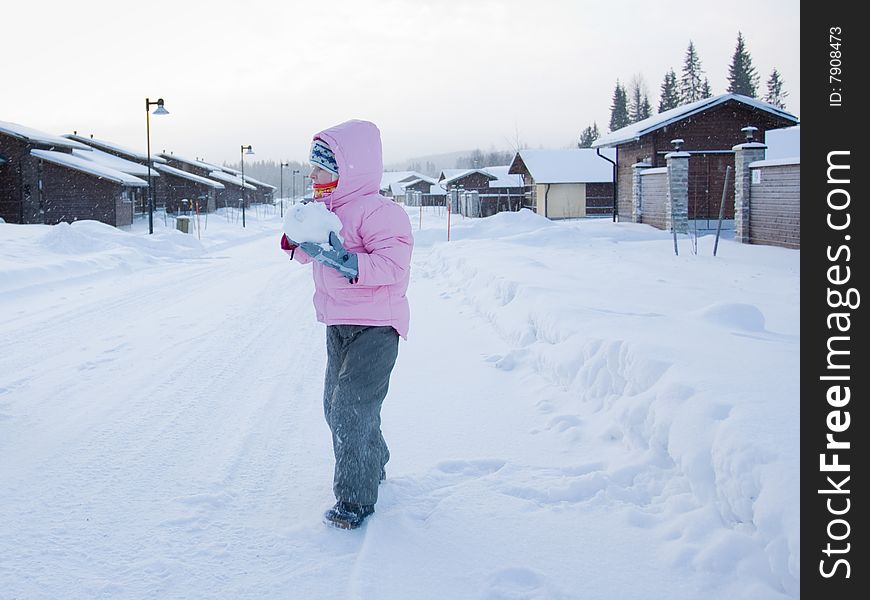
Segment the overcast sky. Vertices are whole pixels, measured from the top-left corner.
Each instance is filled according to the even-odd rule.
[[[170,151],[215,162],[238,161],[241,144],[252,144],[258,160],[305,160],[312,133],[352,117],[372,120],[381,128],[386,163],[432,154],[472,149],[511,150],[519,143],[530,147],[561,148],[573,144],[582,129],[595,121],[603,134],[608,130],[611,98],[617,79],[627,84],[635,74],[643,76],[655,111],[664,74],[672,67],[679,76],[689,39],[693,41],[714,94],[726,92],[728,68],[740,30],[760,77],[759,96],[774,66],[785,80],[787,110],[800,117],[799,0],[731,0],[727,2],[538,0],[307,0],[176,0],[170,3],[121,0],[44,0],[3,3],[3,82],[0,91],[0,118],[55,134],[78,132],[145,151],[146,139],[145,98],[164,98],[171,115],[151,118],[152,151]]]

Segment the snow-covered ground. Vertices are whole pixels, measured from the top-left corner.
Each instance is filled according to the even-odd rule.
[[[200,235],[178,233],[159,216],[152,237],[141,219],[127,232],[93,222],[44,226],[0,225],[0,599],[142,598],[373,599],[558,598],[774,599],[799,597],[799,251],[722,242],[713,258],[713,235],[700,237],[697,255],[685,236],[675,257],[671,236],[647,226],[599,220],[551,222],[526,211],[476,220],[452,217],[451,242],[446,242],[446,214],[408,209],[416,239],[409,297],[412,309],[410,338],[403,343],[383,412],[383,427],[392,455],[376,512],[362,529],[350,532],[327,528],[320,516],[332,503],[330,435],[321,415],[321,387],[325,362],[324,327],[314,321],[310,268],[291,262],[279,248],[281,217],[261,207],[249,209],[244,230],[233,214],[212,214]]]

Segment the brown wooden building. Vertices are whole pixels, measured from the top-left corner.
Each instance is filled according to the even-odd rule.
[[[270,204],[273,202],[274,194],[277,189],[277,187],[249,176],[246,172],[244,176],[244,181],[254,186],[255,190],[249,196],[249,202],[254,203],[259,203]],[[241,171],[227,166],[222,166],[218,168],[224,172],[235,176],[241,179],[242,175]]]
[[[76,156],[72,151],[89,153],[91,147],[65,137],[55,136],[13,123],[0,122],[0,196],[0,215],[5,221],[16,223],[52,224],[90,219],[116,226],[124,226],[132,224],[133,208],[133,196],[137,190],[147,186],[145,181],[99,162]]]
[[[0,216],[8,223],[43,223],[44,208],[41,204],[37,171],[38,161],[32,157],[31,151],[35,149],[71,152],[74,148],[87,150],[88,147],[74,141],[10,122],[0,121]]]
[[[754,139],[763,143],[765,131],[795,125],[799,118],[765,102],[737,94],[723,94],[669,110],[605,135],[593,143],[594,148],[616,148],[618,211],[621,215],[632,215],[632,165],[643,162],[655,167],[666,166],[665,156],[676,148],[672,140],[682,140],[679,150],[690,153],[688,210],[689,219],[718,219],[727,166],[734,167],[733,146],[747,141],[742,129],[749,126],[757,128]],[[728,185],[724,218],[733,219],[734,185]]]
[[[88,136],[83,136],[75,132],[71,134],[65,134],[61,136],[86,145],[96,151],[92,154],[81,156],[90,160],[97,160],[111,167],[149,182],[148,156],[147,152],[143,152],[120,145],[113,142]],[[148,208],[147,199],[147,187],[133,191],[134,211],[140,214],[147,212]],[[165,199],[159,192],[159,172],[153,167],[150,171],[150,180],[155,189],[155,205],[159,207],[165,205]],[[154,153],[150,157],[152,165],[166,164],[166,160]],[[118,159],[116,162],[107,157],[113,157]]]
[[[240,208],[242,199],[244,199],[246,208],[255,200],[257,189],[253,184],[245,182],[243,187],[241,178],[220,170],[216,171],[211,171],[208,178],[218,181],[224,185],[224,190],[218,190],[216,200],[217,204],[217,208],[230,207]]]
[[[165,161],[166,164],[180,170],[204,177],[208,177],[211,172],[217,170],[221,170],[219,166],[196,159],[191,159],[171,153],[161,152],[158,156]]]
[[[204,177],[163,164],[154,166],[161,176],[156,183],[156,191],[160,197],[165,198],[165,204],[167,212],[175,214],[183,212],[213,212],[217,206],[217,195],[226,187],[221,183],[209,178]]]
[[[497,178],[488,183],[489,190],[487,196],[481,198],[483,212],[488,215],[504,211],[518,211],[523,207],[524,199],[524,183],[522,175],[509,173],[510,165],[502,165],[498,166],[489,166],[484,169],[489,173]]]
[[[415,181],[432,179],[427,176],[415,171],[385,171],[382,175],[380,187],[380,193],[385,196],[392,198],[396,201],[403,199],[404,189],[404,185]],[[399,198],[395,195],[398,190]]]
[[[482,169],[445,169],[439,174],[438,184],[448,192],[447,198],[451,203],[451,211],[460,212],[460,198],[456,193],[450,194],[450,190],[457,190],[461,193],[466,192],[476,192],[481,196],[489,193],[489,183],[498,178]]]
[[[490,181],[497,180],[496,176],[489,173],[483,169],[446,169],[441,171],[440,175],[438,179],[438,183],[447,189],[460,188],[466,191],[477,191],[480,193],[488,193]]]
[[[44,207],[43,224],[53,224],[83,220],[96,220],[117,227],[131,226],[133,221],[133,206],[132,191],[147,187],[147,182],[96,162],[87,160],[65,152],[41,150],[32,150],[31,154],[38,162],[37,167],[40,203]]]

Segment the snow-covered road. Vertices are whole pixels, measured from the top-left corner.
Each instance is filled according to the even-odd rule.
[[[112,268],[53,275],[45,282],[4,292],[0,319],[0,598],[662,598],[787,598],[761,582],[772,579],[763,564],[750,572],[736,559],[719,568],[698,569],[661,537],[662,514],[694,510],[690,481],[673,463],[595,449],[577,416],[547,414],[571,402],[570,391],[528,369],[512,368],[505,339],[432,265],[434,248],[425,244],[415,249],[410,340],[403,342],[383,414],[385,435],[393,454],[376,513],[360,532],[333,531],[319,521],[331,501],[332,455],[320,399],[325,357],[323,326],[314,321],[310,273],[277,251],[274,230],[266,226],[209,248],[209,252]],[[710,533],[711,524],[697,520],[694,542]]]

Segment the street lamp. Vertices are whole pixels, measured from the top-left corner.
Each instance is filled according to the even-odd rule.
[[[292,173],[292,187],[293,191],[292,193],[293,201],[294,206],[296,202],[296,191],[295,176],[301,171],[299,170],[293,170]]]
[[[244,155],[253,155],[254,153],[251,145],[241,145],[240,156],[241,154],[241,167],[242,189],[242,219],[243,229],[245,226],[245,216],[246,194],[245,186],[244,167]]]
[[[152,179],[152,163],[150,149],[150,114],[149,110],[152,105],[156,105],[156,109],[152,113],[156,115],[165,115],[170,113],[164,107],[164,100],[161,98],[156,101],[150,101],[146,96],[146,126],[147,148],[148,182],[149,229],[149,234],[153,234],[153,221],[154,199]]]
[[[284,202],[283,183],[283,168],[289,166],[289,163],[283,162],[283,160],[280,164],[280,186],[281,190],[280,192],[281,200],[280,198],[281,208],[281,216],[283,219],[283,206]]]

